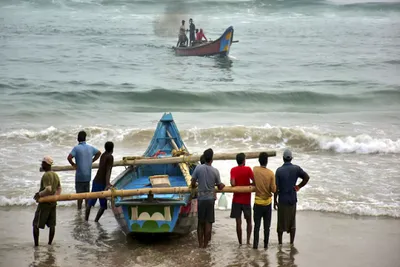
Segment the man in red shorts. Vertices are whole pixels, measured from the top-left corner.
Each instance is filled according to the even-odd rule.
[[[239,243],[241,246],[242,242],[241,215],[243,211],[243,213],[247,223],[247,244],[250,244],[250,239],[252,230],[251,199],[251,193],[234,193],[232,203],[231,213],[230,217],[236,219],[236,230]],[[251,168],[245,165],[245,153],[240,153],[236,155],[236,159],[238,166],[231,169],[231,186],[249,186],[252,184],[251,181],[254,181],[254,177],[253,172]]]

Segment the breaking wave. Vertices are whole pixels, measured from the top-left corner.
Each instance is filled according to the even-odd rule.
[[[302,151],[328,151],[338,153],[351,153],[368,154],[383,153],[400,154],[400,139],[394,139],[371,136],[367,134],[362,134],[351,136],[345,136],[327,132],[323,132],[314,127],[280,127],[267,125],[263,127],[236,126],[226,127],[225,126],[209,128],[194,128],[181,130],[181,135],[188,147],[195,146],[209,146],[226,149],[234,149],[244,147],[254,149],[268,147],[278,149],[289,147]],[[56,145],[73,145],[76,141],[76,133],[83,128],[88,134],[88,140],[95,144],[101,144],[107,140],[112,140],[117,143],[136,146],[147,146],[153,135],[155,129],[117,129],[110,127],[104,127],[94,126],[92,127],[73,127],[60,129],[53,127],[38,131],[23,129],[0,133],[0,140],[16,142],[44,142]]]

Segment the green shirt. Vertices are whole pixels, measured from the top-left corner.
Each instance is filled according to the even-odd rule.
[[[61,187],[60,182],[60,180],[58,174],[52,171],[49,171],[44,173],[41,179],[40,187],[40,191],[43,191],[47,186],[51,186],[51,195],[54,195],[59,187]],[[39,204],[43,204],[52,205],[50,206],[56,205],[56,202],[50,202],[46,203],[41,203]]]

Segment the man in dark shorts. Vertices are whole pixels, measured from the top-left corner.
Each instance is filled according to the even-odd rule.
[[[196,166],[196,167],[192,175],[192,182],[191,184],[192,188],[196,188],[196,181],[198,184],[198,226],[197,230],[199,246],[201,248],[207,248],[208,243],[211,239],[212,225],[215,221],[214,206],[215,200],[214,196],[215,190],[215,185],[217,185],[219,190],[222,190],[225,186],[221,181],[219,171],[215,168],[211,166],[213,159],[213,149],[208,149],[203,152],[205,164]]]
[[[114,160],[113,156],[113,152],[114,144],[111,142],[106,142],[104,147],[106,151],[101,155],[100,159],[99,168],[95,177],[92,184],[92,192],[97,192],[107,190],[112,186],[110,183],[110,178]],[[107,200],[104,198],[99,199],[100,205],[100,209],[99,209],[94,222],[98,222],[100,218],[103,214],[107,207]],[[96,204],[97,199],[90,199],[86,208],[85,216],[85,220],[88,221],[90,213],[91,208]]]
[[[49,237],[48,244],[51,245],[55,234],[56,218],[56,202],[46,202],[42,203],[39,203],[36,210],[32,225],[33,225],[33,234],[35,247],[39,245],[39,228],[44,229],[46,224],[50,228],[49,233]],[[51,171],[51,165],[53,164],[53,160],[48,156],[43,158],[42,163],[42,168],[45,172],[41,178],[40,189],[35,195],[34,198],[37,202],[41,196],[42,197],[53,195],[58,195],[61,193],[61,189],[60,180],[56,172]]]
[[[290,233],[290,244],[293,245],[295,237],[296,227],[296,216],[297,196],[297,192],[309,182],[309,175],[300,167],[291,163],[292,159],[292,153],[290,150],[286,149],[283,154],[283,158],[284,164],[276,170],[276,186],[277,192],[274,196],[274,210],[278,209],[278,226],[277,224],[278,241],[281,246],[282,242],[282,238],[283,232]],[[302,182],[298,185],[296,185],[298,177],[302,179]],[[277,194],[279,200],[277,202]]]
[[[73,148],[67,158],[70,164],[76,169],[75,178],[75,185],[76,193],[81,193],[90,192],[90,186],[92,167],[92,163],[96,161],[100,157],[101,153],[98,149],[90,145],[86,144],[86,132],[80,131],[77,138],[79,144]],[[82,199],[77,201],[78,210],[81,210],[82,206]],[[76,163],[71,160],[75,157]],[[85,200],[85,204],[87,208],[87,200]]]
[[[236,219],[236,229],[238,241],[241,246],[242,244],[242,233],[241,224],[242,222],[241,218],[242,216],[242,211],[247,224],[247,244],[250,244],[250,241],[252,229],[251,206],[251,193],[234,193],[233,196],[231,212],[230,217]],[[231,169],[230,176],[231,176],[230,181],[232,186],[250,186],[252,181],[254,181],[254,177],[253,172],[251,168],[245,165],[245,160],[246,158],[244,153],[240,153],[236,155],[236,159],[238,166]]]

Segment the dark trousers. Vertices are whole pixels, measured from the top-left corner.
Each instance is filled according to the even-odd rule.
[[[197,40],[195,38],[195,34],[193,33],[194,34],[190,33],[190,45],[192,45],[193,41]]]
[[[261,219],[263,219],[264,237],[264,247],[267,247],[269,242],[271,219],[272,211],[271,204],[266,206],[258,205],[255,204],[253,208],[254,214],[254,236],[253,245],[254,247],[258,247],[259,239],[259,234],[261,223]]]

